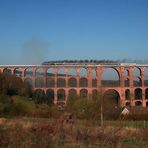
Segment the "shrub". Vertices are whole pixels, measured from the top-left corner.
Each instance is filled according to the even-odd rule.
[[[66,104],[66,109],[68,112],[72,112],[77,118],[82,119],[95,119],[100,117],[100,102],[99,97],[94,99],[95,98],[90,97],[89,99],[84,97],[78,97],[78,96],[75,98],[68,98],[67,105]]]

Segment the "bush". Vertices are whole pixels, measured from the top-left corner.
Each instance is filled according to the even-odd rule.
[[[100,98],[98,97],[99,98],[94,98],[90,97],[90,99],[83,97],[78,97],[78,96],[75,98],[68,98],[67,105],[66,104],[66,109],[68,112],[72,112],[77,118],[82,119],[96,119],[100,118]]]

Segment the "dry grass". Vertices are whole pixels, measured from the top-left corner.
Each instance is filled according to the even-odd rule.
[[[42,119],[24,118],[9,119],[1,118],[0,121],[0,147],[6,147],[15,148],[19,147],[28,148],[63,148],[67,147],[72,148],[81,147],[81,148],[85,147],[96,148],[100,147],[104,148],[137,147],[141,146],[142,147],[146,147],[148,143],[147,144],[148,138],[148,129],[129,128],[121,126],[116,127],[112,126],[107,126],[102,129],[100,126],[94,126],[90,124],[89,125],[81,124],[82,122],[75,120],[75,122],[65,122],[61,118],[57,120]]]

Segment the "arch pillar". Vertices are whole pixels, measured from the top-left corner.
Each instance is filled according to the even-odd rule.
[[[57,104],[58,100],[57,89],[58,88],[54,88],[54,104]]]
[[[92,94],[92,67],[88,67],[87,70],[88,76],[87,74],[88,87],[88,96]]]
[[[77,88],[79,88],[79,77],[80,79],[79,74],[80,68],[78,67],[76,67],[76,78],[77,84]]]
[[[56,66],[54,69],[55,76],[54,77],[55,86],[54,87],[55,92],[54,95],[54,104],[57,104],[58,100],[58,96],[57,91],[58,91],[57,84],[57,78],[58,68]]]
[[[35,77],[36,69],[38,67],[32,67],[32,71],[33,73],[31,77],[32,77],[32,85],[34,91],[35,88],[35,81],[36,75]]]
[[[134,80],[134,73],[133,75],[134,67],[133,66],[129,66],[129,86],[130,90],[131,102],[131,106],[135,106],[134,99],[135,99],[134,88],[133,82]]]
[[[65,71],[66,75],[65,79],[66,83],[66,88],[68,88],[68,69],[70,68],[66,67],[65,66]]]
[[[25,75],[25,71],[26,67],[22,67],[21,69],[22,71],[22,76],[21,77],[24,83]]]
[[[144,67],[142,67],[140,68],[141,72],[141,77],[140,75],[141,79],[142,87],[144,87]]]
[[[142,100],[142,106],[145,107],[146,107],[146,100]]]
[[[101,86],[102,88],[101,84],[101,80],[102,74],[104,70],[102,67],[98,67],[96,68],[97,78],[97,87],[99,90]]]
[[[14,75],[15,71],[14,73],[15,67],[11,68],[10,66],[10,68],[8,67],[11,71],[12,75]]]
[[[135,67],[131,66],[129,68],[129,81],[130,79],[129,87],[132,88],[133,88],[134,85],[133,84],[134,77],[133,70],[134,72],[134,68]]]
[[[68,89],[67,88],[63,90],[65,90],[65,104],[67,102],[68,96]]]
[[[67,78],[68,76],[68,69],[70,68],[66,67],[64,68],[66,75]]]

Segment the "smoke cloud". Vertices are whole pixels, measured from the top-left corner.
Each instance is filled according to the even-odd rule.
[[[49,52],[49,43],[43,41],[39,38],[34,37],[24,43],[23,46],[23,63],[26,64],[40,64],[44,62],[47,58],[47,56]]]

